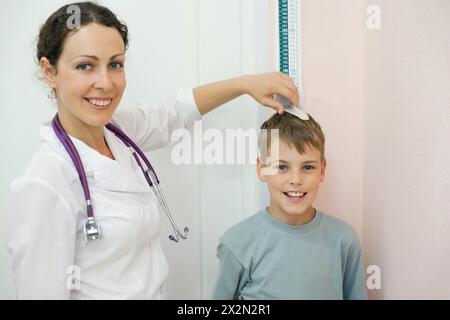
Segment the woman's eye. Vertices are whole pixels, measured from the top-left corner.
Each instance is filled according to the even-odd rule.
[[[89,70],[91,70],[89,69],[93,67],[89,64],[81,64],[76,67],[77,69],[85,71]]]
[[[117,62],[114,62],[110,64],[111,69],[116,70],[122,69],[125,66],[121,63]]]

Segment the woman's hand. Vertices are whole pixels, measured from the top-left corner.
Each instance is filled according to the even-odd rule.
[[[261,104],[274,109],[280,114],[284,111],[283,105],[274,99],[275,94],[285,97],[291,102],[293,106],[299,106],[299,98],[297,89],[293,81],[286,75],[280,72],[272,72],[268,73],[251,75],[246,75],[235,78],[207,84],[197,87],[193,89],[194,98],[200,113],[203,115],[211,111],[225,103],[243,94],[248,94]]]
[[[275,94],[285,97],[291,102],[293,106],[299,106],[299,97],[297,88],[294,83],[293,80],[286,75],[280,72],[272,72],[268,73],[253,75],[246,75],[241,78],[244,92],[250,95],[261,104],[274,109],[280,114],[284,111],[284,106],[273,98]]]

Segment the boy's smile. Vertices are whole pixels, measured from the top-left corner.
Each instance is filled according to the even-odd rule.
[[[315,211],[312,205],[318,192],[320,184],[324,179],[326,164],[326,160],[321,160],[321,155],[319,150],[309,145],[306,146],[305,153],[301,154],[292,145],[282,142],[280,142],[279,159],[272,159],[268,165],[279,172],[272,175],[264,175],[261,170],[263,165],[258,158],[258,174],[261,180],[267,182],[270,195],[270,204],[268,208],[269,213],[275,218],[286,224],[295,225],[302,225],[311,221],[314,217]]]
[[[285,194],[287,198],[294,203],[297,203],[301,201],[306,196],[307,192],[295,191],[286,191],[288,192],[283,192],[284,196]]]

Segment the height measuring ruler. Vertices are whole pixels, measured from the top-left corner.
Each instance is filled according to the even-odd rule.
[[[304,110],[304,98],[302,78],[301,42],[299,36],[301,32],[300,26],[298,22],[298,17],[300,13],[300,7],[298,4],[298,0],[278,0],[278,12],[279,44],[279,59],[280,71],[289,76],[297,86],[300,97],[300,104],[299,108],[292,107],[288,99],[278,95],[277,100],[282,103],[286,111],[295,115],[304,120],[308,119],[307,113]]]

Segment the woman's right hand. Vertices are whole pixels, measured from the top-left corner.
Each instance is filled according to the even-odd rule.
[[[266,73],[253,75],[246,75],[241,78],[243,83],[242,84],[244,92],[248,94],[261,104],[276,110],[280,115],[284,110],[284,106],[279,101],[275,100],[275,95],[279,95],[289,99],[293,106],[299,107],[300,99],[297,88],[292,79],[288,76],[281,72],[270,72]]]

